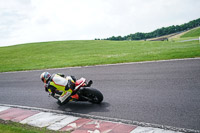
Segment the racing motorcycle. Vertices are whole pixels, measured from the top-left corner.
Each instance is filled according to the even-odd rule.
[[[88,83],[87,83],[85,78],[81,78],[78,80],[76,80],[75,85],[75,89],[73,91],[70,99],[72,99],[69,101],[87,101],[92,103],[99,104],[103,101],[103,97],[102,93],[98,90],[94,88],[90,87],[92,83],[91,79]]]

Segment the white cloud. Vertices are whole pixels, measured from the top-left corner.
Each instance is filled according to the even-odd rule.
[[[200,0],[125,0],[5,0],[0,0],[0,46],[17,44],[22,43],[46,41],[63,40],[73,40],[101,38],[106,38],[115,35],[115,36],[120,35],[122,36],[137,32],[149,32],[161,27],[180,24],[199,18],[200,6]]]

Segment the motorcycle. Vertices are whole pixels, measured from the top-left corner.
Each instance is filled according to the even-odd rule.
[[[81,78],[75,82],[75,89],[73,91],[69,101],[87,101],[92,103],[99,104],[103,101],[103,94],[98,90],[94,88],[90,87],[92,83],[92,81],[89,81],[89,83],[87,83],[85,78]],[[58,98],[57,96],[56,100]]]

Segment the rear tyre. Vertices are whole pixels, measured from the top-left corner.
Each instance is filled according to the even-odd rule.
[[[98,104],[102,102],[103,101],[103,97],[102,93],[98,90],[90,87],[85,87],[84,89],[83,96],[88,98],[87,99],[87,100],[92,103]]]

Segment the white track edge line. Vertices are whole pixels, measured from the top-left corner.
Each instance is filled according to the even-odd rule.
[[[32,107],[17,105],[4,104],[0,104],[0,106],[4,106],[9,107],[18,108],[31,110],[35,110],[44,112],[48,112],[62,114],[69,115],[77,117],[87,118],[92,119],[96,119],[108,121],[115,122],[119,122],[121,123],[134,125],[144,127],[148,127],[159,128],[167,130],[172,130],[172,131],[188,133],[200,133],[200,131],[198,130],[182,128],[175,127],[162,125],[150,123],[141,122],[129,120],[115,118],[99,116],[85,114],[70,112],[62,111],[58,110],[46,109],[42,108]]]

